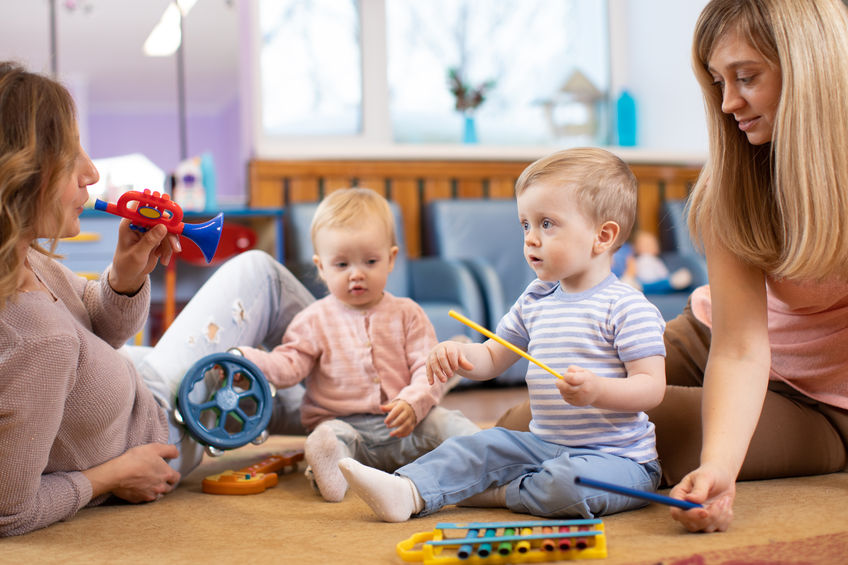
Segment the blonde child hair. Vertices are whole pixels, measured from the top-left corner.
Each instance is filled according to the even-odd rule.
[[[613,252],[626,242],[632,230],[636,216],[637,180],[630,169],[623,160],[608,151],[596,148],[573,148],[554,153],[535,161],[524,170],[516,182],[515,191],[517,197],[532,184],[543,182],[559,184],[564,189],[572,190],[581,208],[581,212],[598,226],[607,221],[614,221],[619,225],[620,231],[612,250]]]
[[[355,187],[337,190],[331,193],[322,200],[317,208],[312,221],[310,231],[313,249],[315,249],[316,237],[320,230],[330,227],[336,228],[341,227],[345,228],[361,226],[363,222],[372,221],[378,221],[384,226],[391,246],[397,245],[393,214],[387,200],[372,189]]]
[[[704,94],[710,143],[709,158],[694,188],[688,218],[694,239],[711,236],[740,258],[774,277],[794,279],[848,278],[848,193],[844,185],[848,180],[848,160],[844,154],[848,145],[848,11],[840,0],[792,1],[760,0],[727,0],[712,2],[702,13],[696,25],[692,49],[694,71]],[[771,143],[759,146],[751,145],[731,114],[722,113],[722,92],[707,67],[714,48],[728,33],[738,33],[769,63],[782,71],[782,86]]]

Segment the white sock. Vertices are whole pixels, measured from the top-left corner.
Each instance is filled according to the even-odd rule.
[[[337,438],[330,427],[319,425],[307,438],[304,445],[304,456],[312,471],[313,477],[320,493],[325,500],[331,502],[340,502],[344,497],[348,487],[347,482],[338,467],[338,462],[347,455],[346,450]]]
[[[339,461],[338,467],[350,485],[351,489],[366,502],[380,519],[387,522],[402,522],[408,520],[410,516],[423,510],[424,502],[413,482],[408,478],[394,475],[361,464],[350,458],[345,458]]]
[[[470,507],[506,507],[505,497],[506,485],[503,485],[495,487],[491,487],[458,503],[457,506]]]

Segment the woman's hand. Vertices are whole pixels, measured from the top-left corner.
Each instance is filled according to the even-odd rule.
[[[697,503],[703,504],[705,508],[698,508],[685,511],[678,508],[671,508],[671,514],[674,519],[680,522],[691,532],[711,532],[727,530],[733,518],[733,503],[735,496],[735,483],[734,478],[722,470],[707,465],[703,465],[684,477],[681,482],[672,489],[670,493],[672,497]]]
[[[133,503],[153,501],[172,491],[180,480],[180,474],[168,465],[167,460],[175,458],[180,454],[174,445],[154,443],[134,447],[112,460],[83,472],[92,484],[92,498],[108,493]]]
[[[131,295],[136,293],[144,283],[147,276],[154,268],[160,259],[163,265],[167,265],[172,258],[173,253],[177,253],[181,251],[178,235],[169,234],[165,225],[159,224],[142,233],[131,229],[129,220],[125,219],[120,224],[118,241],[109,275],[109,284],[116,293]]]

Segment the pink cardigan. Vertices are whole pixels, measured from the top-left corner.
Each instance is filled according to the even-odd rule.
[[[403,399],[412,406],[419,423],[442,397],[445,388],[441,383],[431,386],[426,382],[425,363],[428,353],[437,344],[434,328],[419,305],[407,298],[399,298],[385,292],[382,300],[370,310],[360,310],[349,307],[331,295],[317,301],[299,313],[287,328],[282,344],[270,352],[246,347],[241,348],[247,358],[258,366],[276,387],[289,387],[305,379],[306,392],[302,406],[302,423],[310,431],[322,421],[340,416],[359,414],[383,414],[379,406],[395,399]]]

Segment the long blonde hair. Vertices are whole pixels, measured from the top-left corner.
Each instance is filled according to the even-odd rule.
[[[712,0],[704,9],[696,25],[692,50],[694,71],[704,95],[710,143],[708,160],[695,187],[690,204],[689,223],[695,238],[708,234],[745,261],[778,278],[799,279],[848,278],[848,194],[844,185],[848,180],[848,13],[841,0]],[[739,33],[770,64],[781,70],[782,84],[771,143],[752,146],[731,115],[721,112],[722,94],[707,67],[716,44],[729,33]]]
[[[62,228],[63,214],[57,193],[61,179],[72,170],[78,150],[75,105],[68,91],[54,80],[28,71],[14,63],[0,61],[0,308],[14,295],[17,288],[19,274],[25,258],[21,252],[23,241],[45,254],[52,255],[56,239]],[[40,247],[34,239],[40,226],[53,226],[56,230],[48,251]]]

